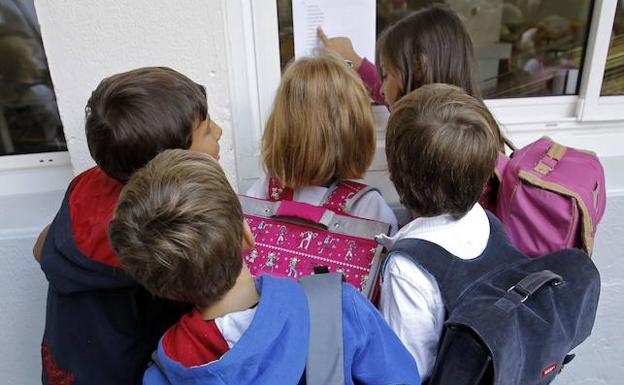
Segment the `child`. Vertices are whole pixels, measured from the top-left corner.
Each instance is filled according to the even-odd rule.
[[[375,122],[365,88],[355,73],[344,62],[334,55],[325,54],[317,57],[302,58],[290,64],[283,75],[262,139],[262,158],[268,177],[261,178],[248,190],[247,195],[262,199],[269,199],[269,178],[275,178],[281,185],[294,190],[294,200],[320,206],[331,185],[343,181],[362,178],[372,161],[376,145]],[[377,191],[372,190],[364,194],[353,206],[348,214],[391,224],[392,234],[398,229],[395,215]]]
[[[53,222],[41,234],[34,249],[49,282],[46,323],[42,347],[43,383],[51,385],[70,384],[134,385],[140,382],[141,376],[159,337],[188,307],[155,299],[125,273],[118,258],[108,243],[107,226],[123,185],[134,171],[142,167],[160,151],[170,148],[189,148],[218,157],[221,129],[208,118],[205,89],[174,70],[161,67],[149,67],[115,75],[103,80],[89,98],[86,111],[86,133],[89,149],[97,165],[76,177],[70,185],[62,206]]]
[[[380,304],[382,314],[416,360],[422,378],[427,379],[431,374],[445,317],[445,307],[441,290],[435,278],[421,265],[412,260],[417,257],[395,250],[397,242],[412,239],[429,241],[427,254],[442,248],[460,261],[472,260],[489,251],[490,223],[484,209],[477,202],[485,181],[492,175],[498,151],[494,137],[496,123],[483,103],[453,85],[433,84],[421,87],[401,99],[390,114],[386,140],[386,152],[390,174],[402,202],[411,212],[416,219],[405,226],[393,237],[382,236],[380,241],[390,252],[384,268]]]
[[[415,12],[388,27],[378,38],[376,63],[379,71],[375,70],[375,66],[365,58],[361,58],[354,50],[349,39],[344,37],[328,38],[320,28],[318,33],[322,43],[328,50],[337,52],[346,59],[351,61],[370,91],[370,95],[375,101],[392,107],[401,97],[424,85],[434,83],[445,83],[458,86],[477,99],[481,99],[478,76],[477,64],[471,39],[460,17],[447,6],[434,5]],[[503,147],[502,133],[497,129],[495,135],[501,151]]]
[[[434,83],[444,83],[454,85],[463,89],[470,95],[481,100],[477,67],[472,41],[460,17],[447,6],[433,5],[413,13],[390,26],[379,36],[377,43],[377,72],[372,64],[355,53],[348,38],[341,37],[329,39],[319,28],[319,37],[326,48],[337,52],[352,62],[369,89],[371,97],[377,102],[386,104],[390,109],[403,96],[423,85]],[[496,178],[491,178],[485,185],[479,202],[486,208],[493,211],[496,205],[497,193],[499,183]],[[504,152],[504,135],[498,125],[494,125],[494,139],[500,152]]]
[[[238,199],[217,162],[203,154],[180,150],[168,150],[157,156],[144,168],[136,172],[124,188],[109,228],[111,243],[120,256],[129,273],[155,295],[195,304],[195,309],[186,315],[161,338],[155,358],[156,364],[149,367],[144,377],[144,384],[278,384],[293,385],[298,384],[304,372],[308,346],[309,323],[307,301],[300,285],[286,278],[262,276],[254,280],[241,257],[242,249],[254,247],[254,238],[244,218]],[[414,361],[371,304],[348,284],[342,284],[344,363],[345,384],[421,384]],[[212,319],[218,324],[229,323],[237,326],[222,337],[234,346],[221,357],[215,357],[214,330]]]

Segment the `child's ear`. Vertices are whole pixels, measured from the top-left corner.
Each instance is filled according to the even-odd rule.
[[[247,250],[252,248],[255,247],[255,240],[253,234],[249,225],[247,221],[245,219],[243,222],[243,231],[242,246],[243,250]]]

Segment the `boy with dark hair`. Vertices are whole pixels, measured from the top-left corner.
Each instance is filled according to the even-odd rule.
[[[487,180],[492,176],[498,152],[497,124],[483,103],[457,87],[443,84],[429,84],[405,96],[397,103],[389,119],[386,137],[386,153],[391,178],[402,202],[416,218],[392,237],[381,236],[380,241],[389,251],[383,274],[380,308],[384,317],[415,358],[422,378],[426,379],[431,375],[445,318],[444,285],[428,270],[423,258],[434,255],[439,252],[448,253],[456,265],[496,251],[490,248],[490,236],[495,228],[485,211],[477,202]],[[448,279],[460,280],[461,276]]]
[[[90,97],[86,110],[86,132],[89,149],[97,165],[76,177],[70,185],[60,209],[51,225],[43,230],[33,250],[49,282],[45,330],[42,344],[43,384],[56,385],[102,384],[133,385],[138,383],[160,336],[189,306],[154,298],[126,273],[108,241],[107,227],[123,185],[134,171],[140,168],[162,150],[170,148],[193,149],[218,157],[221,128],[209,119],[205,89],[177,71],[163,67],[147,67],[115,75],[103,80]]]
[[[253,234],[244,219],[240,204],[218,163],[206,155],[182,150],[170,150],[162,153],[133,175],[124,188],[109,228],[110,239],[128,272],[154,294],[174,300],[193,302],[195,309],[181,318],[161,339],[154,357],[155,364],[148,368],[143,381],[147,385],[200,383],[205,384],[269,385],[278,384],[294,385],[300,383],[304,372],[308,350],[310,321],[306,297],[300,285],[286,278],[264,276],[254,279],[242,259],[242,250],[254,246]],[[371,304],[351,286],[342,283],[342,324],[344,347],[344,361],[334,363],[344,369],[345,384],[421,384],[414,361]],[[222,337],[232,348],[221,356],[215,357],[214,324],[237,323],[239,331]]]

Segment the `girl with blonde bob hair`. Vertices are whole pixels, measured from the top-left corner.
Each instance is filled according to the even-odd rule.
[[[263,165],[268,177],[260,178],[246,194],[261,199],[275,199],[271,191],[270,181],[278,180],[279,187],[293,190],[292,199],[315,205],[323,204],[330,188],[338,182],[362,178],[372,161],[376,145],[375,121],[367,91],[356,72],[337,56],[329,53],[323,53],[318,56],[301,58],[291,63],[283,74],[262,139],[262,155]],[[396,228],[396,218],[377,190],[369,190],[350,208],[349,214],[391,224],[393,232]]]

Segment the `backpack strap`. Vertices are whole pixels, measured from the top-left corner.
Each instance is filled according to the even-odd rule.
[[[338,214],[348,214],[356,203],[367,193],[371,191],[380,191],[362,183],[347,180],[336,183],[333,183],[327,190],[325,195],[321,200],[321,206]],[[269,177],[268,182],[268,187],[267,196],[269,201],[294,200],[294,190],[284,186],[276,177]]]
[[[303,277],[299,280],[307,297],[310,316],[310,332],[308,352],[305,375],[307,384],[316,384],[339,385],[344,384],[344,362],[342,316],[342,275],[338,273],[316,274]]]
[[[371,191],[378,191],[378,190],[367,185],[349,180],[345,180],[334,184],[328,188],[328,190],[322,201],[321,205],[327,209],[340,214],[348,214],[352,210],[354,205],[366,194]]]
[[[504,144],[505,145],[510,149],[512,153],[517,150],[517,148],[513,142],[505,135],[501,133]]]
[[[547,284],[555,286],[560,285],[563,281],[561,276],[556,274],[549,270],[544,270],[537,272],[535,272],[527,276],[510,288],[508,289],[507,294],[502,298],[505,300],[511,299],[512,294],[515,298],[520,298],[520,303],[525,302],[528,298],[536,293],[539,289]],[[498,305],[498,301],[495,305]]]

